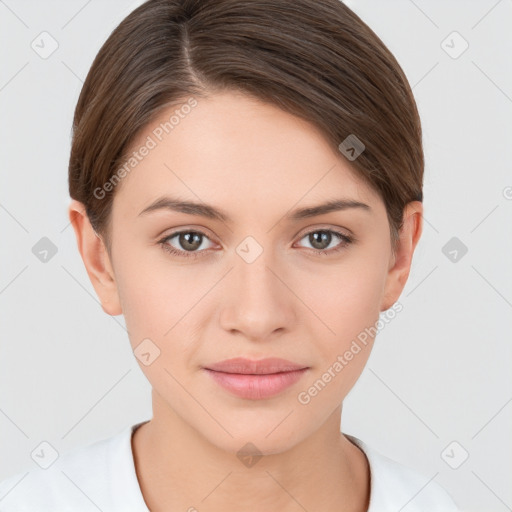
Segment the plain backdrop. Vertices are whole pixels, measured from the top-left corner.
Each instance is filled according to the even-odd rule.
[[[494,512],[512,510],[512,476],[512,174],[511,167],[512,113],[512,1],[352,0],[346,3],[377,33],[399,61],[412,85],[422,120],[426,162],[424,194],[425,219],[423,234],[414,257],[410,278],[400,299],[404,309],[380,332],[366,369],[344,403],[342,430],[361,439],[380,452],[427,475],[445,487],[464,510]],[[0,0],[1,65],[0,70],[0,230],[0,304],[1,320],[0,395],[0,479],[36,466],[30,454],[45,440],[59,452],[116,434],[122,427],[151,417],[150,387],[132,354],[122,316],[110,317],[102,311],[77,249],[75,237],[67,217],[68,194],[67,173],[72,117],[81,86],[97,51],[114,28],[141,1],[112,0],[36,1]],[[41,38],[49,55],[41,55]]]

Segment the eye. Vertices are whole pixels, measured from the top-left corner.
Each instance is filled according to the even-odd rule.
[[[204,248],[204,241],[209,239],[207,235],[201,231],[191,230],[183,230],[167,236],[158,242],[165,251],[178,257],[195,258],[207,251],[208,247]],[[300,240],[306,239],[312,245],[311,249],[315,254],[324,255],[328,255],[335,253],[344,249],[354,241],[353,237],[331,229],[318,229],[305,234]],[[177,247],[168,242],[176,238]],[[338,241],[338,244],[329,249],[332,243]]]
[[[311,231],[302,237],[301,240],[306,239],[312,246],[311,250],[320,255],[328,255],[342,250],[352,243],[355,239],[353,237],[337,231],[329,229],[319,229]],[[334,248],[328,249],[332,242],[336,242],[337,240],[342,242],[334,246]]]
[[[207,235],[199,231],[189,230],[174,233],[166,237],[158,242],[164,250],[176,256],[189,257],[197,257],[199,253],[204,252],[204,246],[202,251],[196,250],[203,246],[204,239],[208,239]],[[175,238],[176,240],[177,248],[167,242]]]

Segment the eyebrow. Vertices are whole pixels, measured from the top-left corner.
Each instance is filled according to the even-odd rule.
[[[228,223],[233,222],[229,215],[217,208],[207,204],[181,200],[165,196],[157,199],[140,212],[138,216],[142,216],[154,211],[163,210],[168,210],[193,215],[200,216]],[[316,206],[306,207],[294,210],[283,217],[291,221],[297,221],[302,219],[309,218],[336,211],[341,211],[354,208],[360,209],[364,211],[371,212],[371,207],[364,203],[350,199],[335,199]]]

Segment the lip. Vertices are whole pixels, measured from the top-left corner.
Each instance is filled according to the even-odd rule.
[[[291,361],[279,358],[267,358],[259,360],[253,360],[241,357],[237,357],[212,364],[206,367],[206,369],[225,373],[248,374],[259,375],[293,371],[307,368],[307,366],[298,364]]]
[[[216,383],[234,395],[241,398],[257,400],[269,398],[277,395],[300,380],[309,368],[280,358],[269,358],[255,361],[243,358],[235,358],[216,363],[204,369]]]

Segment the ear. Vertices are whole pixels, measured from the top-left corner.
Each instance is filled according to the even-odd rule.
[[[84,204],[73,199],[68,208],[68,215],[76,236],[78,248],[92,284],[100,300],[103,311],[111,316],[120,315],[122,311],[112,265],[107,250],[103,241],[100,237],[94,230],[88,218]]]
[[[396,252],[391,258],[382,301],[381,306],[381,312],[389,309],[399,298],[408,279],[414,251],[421,236],[423,224],[423,204],[419,201],[412,201],[404,207],[403,224],[399,234],[399,241]]]

